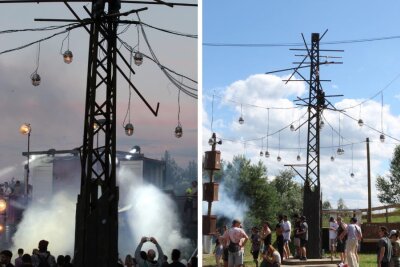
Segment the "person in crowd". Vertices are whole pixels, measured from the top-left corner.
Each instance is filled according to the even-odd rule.
[[[65,260],[64,267],[73,267],[72,263],[71,262],[71,256],[69,255],[65,255],[64,262]]]
[[[27,254],[24,254],[22,257],[22,266],[25,267],[30,267],[34,266],[32,264],[32,259],[31,255]]]
[[[389,241],[388,233],[388,229],[384,226],[380,226],[378,230],[379,239],[378,243],[377,258],[377,266],[380,267],[389,267],[390,259],[391,261],[392,251],[392,245],[390,239]]]
[[[45,240],[40,240],[38,246],[38,252],[32,255],[32,263],[33,263],[35,267],[45,266],[54,267],[56,266],[56,261],[54,256],[47,250],[49,242]]]
[[[245,245],[249,238],[245,232],[241,227],[241,223],[239,219],[235,219],[232,223],[232,227],[224,233],[223,238],[228,245],[228,267],[239,267],[243,266],[244,260],[244,249]]]
[[[154,237],[146,238],[148,237],[142,237],[141,241],[138,246],[135,252],[135,257],[139,266],[140,267],[161,267],[162,265],[162,261],[164,253],[163,252],[160,246],[157,241]],[[158,259],[159,260],[155,261],[156,256],[156,252],[152,249],[149,249],[147,253],[147,259],[143,259],[141,256],[141,249],[144,243],[149,241],[153,243],[156,247],[158,252]]]
[[[290,238],[291,234],[291,224],[289,220],[288,219],[287,215],[283,215],[283,221],[282,226],[284,242],[284,258],[288,259],[289,258],[291,253],[290,252],[289,244],[291,240]]]
[[[224,267],[228,267],[228,259],[229,257],[228,244],[224,238],[223,239],[223,235],[227,232],[227,227],[228,226],[224,225],[221,232],[222,234],[221,238],[220,239],[221,242],[223,247],[223,255],[222,253],[223,265]]]
[[[168,267],[169,265],[168,261],[168,257],[169,256],[165,255],[163,257],[162,263],[162,267]]]
[[[277,267],[281,266],[281,257],[279,252],[271,245],[269,245],[266,251],[263,255],[263,260],[260,266],[261,267]]]
[[[277,223],[275,229],[276,239],[276,243],[278,251],[281,257],[282,260],[284,256],[284,241],[283,232],[283,228],[281,223]]]
[[[33,255],[37,255],[39,252],[40,251],[36,248],[32,250],[31,261],[33,266],[37,266],[39,265],[39,261],[38,257],[37,257]]]
[[[346,228],[347,228],[347,224],[345,224],[340,216],[338,216],[337,219],[338,228],[337,229],[337,244],[336,251],[339,253],[341,262],[342,263],[344,264],[346,262],[345,247],[347,238],[347,234],[342,234],[344,233]]]
[[[359,262],[357,256],[358,245],[358,241],[361,240],[362,236],[361,229],[357,224],[357,218],[354,217],[350,219],[350,224],[346,227],[345,231],[341,234],[342,236],[347,235],[347,238],[345,251],[347,258],[347,264],[351,267],[359,267]]]
[[[293,233],[294,231],[293,237],[295,249],[295,258],[300,259],[301,252],[300,243],[300,238],[298,233],[301,231],[301,227],[300,217],[298,214],[294,214],[293,219],[294,217],[294,224]]]
[[[23,253],[24,255],[24,250],[21,248],[19,248],[17,252],[18,253],[18,257],[16,258],[14,262],[15,262],[15,267],[21,267],[23,263],[22,259]]]
[[[297,233],[300,239],[300,260],[307,260],[307,251],[306,247],[308,242],[308,227],[309,227],[305,217],[304,215],[300,217],[300,231]]]
[[[215,247],[213,252],[215,256],[216,264],[217,267],[221,267],[221,257],[222,259],[224,249],[223,244],[222,238],[218,230],[215,236]]]
[[[389,238],[391,239],[392,245],[392,256],[390,262],[390,267],[400,267],[400,238],[399,231],[397,230],[392,230],[390,233]]]
[[[124,266],[130,267],[134,267],[133,257],[129,254],[127,254],[125,258]]]
[[[331,260],[333,260],[333,256],[337,257],[336,253],[337,235],[338,224],[337,224],[336,220],[332,217],[330,217],[329,222],[329,245],[331,257]]]
[[[11,251],[7,250],[4,250],[0,252],[0,263],[5,267],[13,267],[15,266],[11,263],[12,255],[13,255]]]
[[[260,249],[261,243],[261,239],[259,234],[259,230],[257,227],[253,227],[252,229],[252,233],[250,238],[251,244],[251,253],[253,256],[253,260],[256,266],[257,267],[258,267],[258,260]]]
[[[262,252],[265,252],[272,243],[272,232],[270,223],[267,221],[265,221],[262,228],[260,235],[260,236],[263,241],[263,245],[264,249],[263,248]]]
[[[179,261],[181,255],[181,251],[177,249],[173,249],[171,255],[172,263],[169,264],[169,267],[185,267],[185,265]]]
[[[64,255],[59,255],[56,260],[57,267],[63,267],[65,263],[65,259]]]

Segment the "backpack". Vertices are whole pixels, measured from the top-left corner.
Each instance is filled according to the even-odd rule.
[[[50,255],[51,254],[47,254],[47,255],[48,256],[44,257],[39,254],[38,255],[39,263],[38,267],[50,267],[49,262],[48,264],[48,259]]]
[[[232,239],[228,246],[228,251],[234,253],[240,251],[240,248],[239,243],[236,243],[232,242]]]

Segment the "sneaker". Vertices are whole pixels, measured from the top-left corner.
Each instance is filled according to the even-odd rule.
[[[305,257],[301,257],[300,260],[302,260],[306,261],[308,259]]]

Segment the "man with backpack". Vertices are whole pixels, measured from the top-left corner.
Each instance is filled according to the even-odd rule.
[[[245,232],[241,227],[241,223],[239,220],[235,219],[232,224],[232,227],[227,231],[226,231],[222,237],[228,245],[229,256],[228,257],[228,267],[239,267],[243,266],[244,258],[244,247],[246,243],[249,238]]]
[[[38,247],[39,251],[38,253],[33,255],[32,258],[32,262],[36,263],[35,264],[34,267],[56,267],[56,263],[55,258],[47,249],[49,242],[45,240],[41,240],[39,243]]]
[[[377,266],[380,267],[389,267],[390,262],[392,255],[392,245],[390,240],[388,236],[388,229],[384,226],[380,226],[378,230],[378,233],[380,238],[378,242]]]

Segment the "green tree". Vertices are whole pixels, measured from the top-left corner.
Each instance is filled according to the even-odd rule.
[[[348,208],[345,204],[344,200],[341,198],[340,197],[337,203],[337,209],[339,210],[348,209]]]
[[[322,205],[322,209],[326,209],[327,210],[332,209],[332,207],[331,203],[327,200],[323,202]]]
[[[278,213],[283,214],[290,216],[293,214],[298,213],[300,214],[302,209],[303,203],[303,189],[301,185],[294,180],[295,175],[292,171],[287,169],[279,172],[275,179],[270,183],[274,187],[278,194],[279,203],[278,208]]]
[[[396,204],[400,203],[400,146],[396,146],[395,148],[393,157],[390,164],[390,173],[385,176],[378,176],[376,182],[376,187],[378,191],[378,198],[382,203],[389,204]]]

